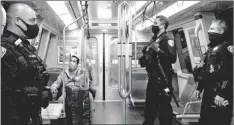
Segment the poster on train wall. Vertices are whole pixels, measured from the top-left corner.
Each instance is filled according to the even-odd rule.
[[[65,45],[65,64],[68,64],[69,60],[72,55],[74,55],[80,58],[81,54],[80,49],[81,51],[79,40],[67,40],[66,44]],[[64,50],[62,40],[59,40],[58,49],[58,64],[63,64],[63,48]]]
[[[195,35],[195,28],[191,28],[193,29],[189,29],[188,32],[189,37],[191,44],[192,48],[193,58],[196,64],[198,64],[199,63],[202,56],[202,52],[201,47],[199,43],[199,41]]]

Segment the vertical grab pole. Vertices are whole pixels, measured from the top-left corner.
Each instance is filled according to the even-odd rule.
[[[120,16],[121,14],[121,5],[122,5],[121,3],[118,7],[118,88],[119,94],[121,97],[122,99],[123,97],[123,96],[121,92],[121,84],[122,86],[121,81],[121,70],[122,64],[121,66],[122,60],[122,41],[121,37],[122,39],[121,34],[121,29],[120,31],[121,25],[120,27],[121,23],[121,20],[120,22],[121,18]]]
[[[84,63],[82,65],[83,68],[84,66],[85,70],[84,74],[85,72],[84,77],[85,81],[85,85],[87,85],[88,89],[89,87],[90,86],[86,84],[90,84],[88,83],[87,74],[86,72],[88,72],[86,69],[86,57],[87,59],[86,52],[86,44],[87,40],[86,42],[87,39],[83,36],[85,36],[85,28],[87,27],[84,27],[88,25],[85,24],[84,25],[83,24],[81,28],[82,30],[82,37],[83,35],[81,42],[83,42],[82,46],[84,50],[83,57],[83,61],[80,62]]]
[[[121,37],[122,39],[121,24],[121,17],[122,19],[121,8],[122,4],[119,4],[118,9],[118,90],[119,94],[122,99],[124,98],[122,92],[122,88],[121,90],[122,84],[121,84],[122,82],[121,75],[122,63],[121,65],[122,61],[122,41]],[[124,120],[125,119],[124,114],[125,114],[123,110],[123,115],[122,119]]]
[[[76,19],[72,22],[64,27],[63,30],[63,73],[64,75],[65,73],[65,49],[66,35],[66,29],[71,25],[77,21],[78,21],[83,18],[83,17],[83,16]],[[66,98],[65,89],[65,78],[63,74],[63,87],[62,90],[64,98],[63,96],[63,108],[64,106],[63,111],[64,111],[63,114],[64,112],[63,116],[66,117],[65,110],[65,96]]]
[[[118,5],[118,36],[119,42],[118,40],[119,50],[119,78],[118,85],[119,94],[123,100],[123,121],[125,125],[127,123],[126,118],[126,99],[130,94],[132,86],[131,80],[132,60],[132,52],[131,54],[132,46],[132,38],[131,40],[132,34],[132,25],[131,6],[125,1]],[[129,80],[127,83],[126,78],[126,73],[125,75],[126,67],[126,62],[127,58],[129,62]],[[124,6],[124,9],[123,14],[121,10],[121,8],[122,10],[122,6]],[[124,62],[123,65],[125,66],[122,66],[122,58],[124,58]],[[121,75],[121,68],[124,72],[125,73]],[[123,44],[124,46],[124,53],[123,50]],[[125,17],[122,17],[122,13],[124,16]],[[127,34],[128,31],[128,36],[126,36]],[[125,8],[128,7],[127,9]],[[121,22],[124,21],[123,23]],[[128,49],[130,50],[127,50]]]

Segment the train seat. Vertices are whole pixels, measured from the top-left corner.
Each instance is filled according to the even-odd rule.
[[[50,103],[48,107],[44,109],[42,109],[42,114],[41,114],[42,116],[43,124],[50,124],[51,122],[51,120],[58,120],[59,118],[63,118],[62,114],[64,105],[61,103]]]
[[[177,119],[181,121],[183,123],[198,122],[199,118],[200,118],[200,114],[201,100],[199,100],[195,97],[194,92],[197,86],[194,81],[193,76],[189,76],[187,82],[187,83],[181,95],[180,103],[180,107],[179,108],[175,106],[175,105],[172,101],[173,112],[176,118]]]
[[[62,86],[59,90],[59,94],[58,92],[56,99],[58,101],[50,101],[49,106],[41,111],[42,120],[43,124],[51,124],[51,121],[54,120],[58,120],[59,118],[63,118],[65,117],[64,108],[64,104],[63,100],[59,99],[58,99],[62,94],[61,90]],[[57,78],[62,71],[62,69],[60,68],[48,68],[47,71],[50,75],[50,77],[47,84],[49,86],[51,86]]]
[[[144,106],[145,103],[146,93],[147,79],[148,81],[147,75],[147,71],[146,73],[145,69],[141,68],[134,68],[132,71],[132,90],[130,94],[130,101],[131,105],[135,107],[139,107]],[[127,69],[127,82],[129,82],[128,79],[128,73],[129,73]]]

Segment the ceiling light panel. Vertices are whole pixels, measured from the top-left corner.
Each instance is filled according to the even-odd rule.
[[[110,9],[106,7],[102,7],[98,8],[98,18],[103,19],[111,19],[112,15],[112,13],[111,9]]]
[[[65,1],[46,1],[48,4],[54,11],[59,17],[63,22],[66,26],[67,25],[71,23],[74,19],[73,19],[71,14],[70,14],[68,9],[64,2]],[[76,29],[77,28],[77,24],[75,23],[68,27],[70,30]]]

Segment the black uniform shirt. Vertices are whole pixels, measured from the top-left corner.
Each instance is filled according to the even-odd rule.
[[[224,98],[230,100],[228,99],[233,100],[232,96],[234,95],[232,94],[233,88],[233,70],[232,72],[233,66],[233,58],[232,54],[228,49],[228,45],[225,41],[224,43],[208,49],[209,50],[205,53],[204,62],[203,60],[204,64],[202,67],[195,67],[194,71],[195,73],[195,79],[198,83],[198,85],[197,90],[201,91],[204,89],[209,92],[211,96],[215,96],[218,95]]]

